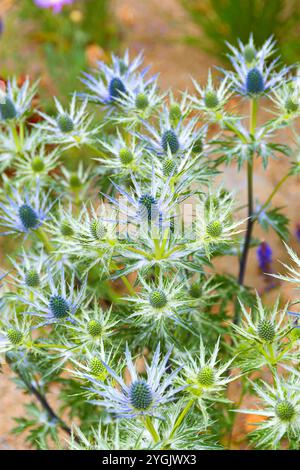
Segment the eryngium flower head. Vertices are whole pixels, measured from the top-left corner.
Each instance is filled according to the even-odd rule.
[[[13,80],[8,80],[5,92],[1,90],[0,93],[0,120],[4,123],[9,123],[9,121],[15,119],[19,121],[20,119],[24,119],[30,108],[32,100],[36,92],[37,83],[30,85],[29,81],[27,78],[21,86],[18,86],[16,78],[11,79]]]
[[[247,48],[239,41],[240,51],[232,46],[228,45],[233,53],[228,55],[235,72],[225,72],[231,81],[234,89],[238,94],[255,97],[274,89],[284,80],[289,68],[285,67],[278,71],[276,68],[278,62],[278,58],[268,63],[269,58],[274,52],[274,42],[270,37],[261,48],[256,51],[253,44],[248,44]],[[249,62],[250,52],[249,46],[252,50],[253,61]],[[254,41],[250,37],[250,42]]]
[[[272,308],[273,309],[268,309],[263,306],[260,298],[257,293],[256,298],[256,308],[248,312],[245,307],[240,301],[243,317],[241,326],[232,325],[238,335],[249,341],[260,343],[269,344],[283,337],[287,332],[291,328],[283,323],[287,312],[288,304],[281,311],[279,308],[279,297],[277,300]]]
[[[285,436],[292,440],[299,441],[300,431],[300,397],[299,393],[300,385],[299,378],[292,373],[287,377],[278,378],[277,373],[274,378],[275,384],[273,386],[263,381],[259,385],[252,383],[255,392],[262,401],[264,407],[260,409],[236,410],[237,412],[266,417],[263,421],[259,421],[258,426],[255,432],[254,440],[259,447],[270,449],[277,449],[280,442]]]
[[[160,116],[159,127],[158,129],[152,126],[148,122],[143,121],[144,126],[148,133],[149,134],[138,134],[139,138],[144,141],[146,147],[150,153],[154,153],[159,156],[163,155],[167,156],[169,154],[172,156],[179,155],[181,156],[191,151],[196,141],[203,136],[203,130],[196,127],[198,119],[193,117],[186,122],[181,118],[175,126],[174,123],[170,118],[169,110],[165,107]]]
[[[47,279],[48,289],[38,290],[34,290],[34,299],[20,298],[31,310],[25,313],[41,318],[42,322],[37,325],[36,328],[46,325],[68,321],[74,323],[75,321],[74,317],[85,296],[86,284],[86,278],[82,283],[80,290],[75,290],[75,273],[72,274],[70,283],[66,282],[64,269],[62,265],[58,274],[54,275],[49,271],[47,274]]]
[[[37,125],[37,127],[42,130],[45,142],[51,144],[61,144],[65,150],[72,147],[78,147],[82,145],[92,143],[101,126],[92,127],[93,116],[87,113],[86,109],[87,105],[87,101],[85,101],[79,105],[77,103],[77,98],[76,93],[74,93],[68,110],[65,110],[59,101],[55,97],[55,103],[57,111],[57,116],[55,117],[48,116],[47,114],[40,112],[41,117],[45,120]]]
[[[130,316],[134,324],[138,325],[140,332],[138,338],[150,338],[154,331],[161,336],[165,338],[169,336],[170,326],[174,322],[180,326],[187,327],[181,316],[188,311],[191,312],[191,299],[187,300],[184,296],[185,286],[175,275],[172,280],[164,279],[162,270],[158,282],[146,282],[141,275],[139,279],[142,285],[142,290],[134,297],[126,298],[127,301],[130,301],[134,311]]]
[[[211,354],[204,345],[204,344],[201,336],[200,338],[200,346],[199,351],[185,351],[177,362],[179,364],[184,364],[183,373],[179,379],[179,383],[187,385],[186,392],[197,400],[200,408],[205,418],[208,419],[206,407],[203,400],[213,400],[217,401],[227,384],[236,379],[236,377],[226,374],[234,358],[221,365],[218,358],[220,341],[219,337]]]
[[[55,202],[56,201],[49,202],[50,190],[48,193],[41,195],[40,185],[39,182],[37,183],[35,193],[29,193],[29,191],[23,191],[23,195],[15,188],[11,187],[10,189],[12,194],[6,198],[6,203],[0,203],[0,208],[2,212],[0,216],[0,225],[8,230],[1,233],[1,235],[18,234],[23,233],[27,234],[34,230],[38,229],[48,217],[48,214]]]
[[[211,71],[209,71],[208,78],[206,85],[202,88],[194,79],[193,81],[194,85],[199,96],[191,96],[191,100],[195,109],[205,112],[209,119],[213,121],[217,121],[226,117],[226,114],[224,110],[224,107],[228,101],[232,93],[230,90],[231,86],[230,80],[226,77],[221,81],[218,87],[214,86]]]
[[[137,70],[143,62],[143,55],[139,54],[130,62],[128,50],[123,57],[122,59],[112,54],[112,62],[109,66],[103,62],[98,62],[98,69],[92,74],[84,73],[84,77],[81,81],[86,85],[88,92],[82,94],[83,98],[93,102],[99,103],[108,107],[112,108],[119,104],[128,94],[136,96],[140,92],[139,86],[143,81],[146,88],[156,77],[145,78],[149,68],[144,69],[140,72]]]
[[[101,399],[93,401],[93,403],[105,408],[120,418],[134,418],[138,416],[152,415],[156,415],[159,407],[171,401],[174,397],[182,388],[173,388],[173,382],[180,369],[179,368],[168,374],[166,372],[171,350],[160,360],[160,346],[158,345],[153,357],[151,365],[145,364],[146,370],[146,378],[139,377],[132,360],[132,357],[127,345],[126,350],[126,365],[130,375],[130,385],[126,384],[121,376],[117,375],[105,362],[104,365],[111,376],[111,383],[107,384],[97,380],[93,376],[85,375],[94,385],[90,392],[100,395]],[[113,381],[117,383],[119,388],[114,387]]]

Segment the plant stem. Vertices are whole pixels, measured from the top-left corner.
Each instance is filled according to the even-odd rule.
[[[290,175],[290,173],[288,173],[282,177],[276,185],[270,195],[266,201],[255,215],[255,219],[259,219],[258,218],[261,213],[270,203],[273,198],[280,188],[288,178]]]
[[[65,431],[70,437],[72,433],[70,428],[54,411],[46,398],[46,396],[41,393],[32,383],[27,381],[27,380],[18,368],[13,367],[11,362],[7,357],[6,361],[15,374],[17,374],[24,384],[30,393],[35,396],[35,397],[43,408],[44,408],[48,415],[50,419],[59,425],[61,429]]]
[[[244,282],[244,278],[246,270],[248,253],[250,245],[253,226],[254,221],[253,218],[253,207],[254,209],[253,198],[253,152],[249,157],[247,164],[247,175],[248,197],[248,218],[246,232],[243,249],[242,255],[240,259],[239,273],[238,278],[238,283],[242,286]],[[250,111],[250,134],[254,135],[256,127],[257,107],[257,101],[254,97],[250,103],[251,108]],[[240,312],[238,308],[236,311],[234,322],[239,323]]]
[[[190,400],[182,411],[177,419],[171,432],[169,438],[171,439],[173,436],[178,427],[180,426],[184,418],[192,406],[195,400],[191,399]]]
[[[155,428],[153,424],[150,416],[147,416],[143,418],[143,422],[147,430],[148,430],[152,437],[155,443],[159,442],[160,441],[160,437]]]
[[[39,227],[36,231],[37,236],[38,236],[43,243],[45,248],[48,254],[49,253],[53,252],[54,249],[50,241],[49,241],[48,237],[41,227]]]

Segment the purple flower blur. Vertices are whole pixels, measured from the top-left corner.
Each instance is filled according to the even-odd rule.
[[[299,243],[300,241],[300,223],[297,223],[296,226],[295,235]]]
[[[270,267],[272,262],[272,250],[270,246],[267,242],[262,242],[258,248],[257,249],[256,253],[259,266],[259,267],[263,272],[267,272],[270,271]]]
[[[54,13],[59,13],[64,5],[71,4],[73,3],[73,0],[34,0],[35,4],[39,7],[44,8],[52,8]]]

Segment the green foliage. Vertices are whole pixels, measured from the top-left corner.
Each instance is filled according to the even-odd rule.
[[[256,40],[256,44],[260,46],[272,35],[276,38],[280,52],[286,61],[291,63],[299,58],[299,45],[297,40],[300,17],[300,6],[298,0],[245,0],[241,1],[233,0],[180,0],[193,21],[201,30],[200,36],[189,36],[185,39],[190,43],[205,49],[221,61],[226,61],[224,38],[231,44],[235,44],[236,38],[240,38],[242,42],[246,42],[252,32]]]

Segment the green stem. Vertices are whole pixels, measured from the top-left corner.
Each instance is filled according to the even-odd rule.
[[[240,265],[239,270],[238,281],[241,286],[243,285],[246,270],[249,247],[250,247],[251,237],[253,226],[253,208],[254,210],[253,197],[253,152],[249,157],[247,164],[247,175],[248,197],[248,217],[247,226],[242,255],[240,259]],[[257,118],[257,101],[254,97],[250,103],[250,115],[249,130],[252,137],[255,133]],[[238,324],[240,320],[240,309],[236,308],[234,323]]]
[[[174,434],[177,429],[181,424],[186,415],[192,406],[194,402],[194,399],[190,399],[190,400],[182,411],[177,419],[171,432],[169,438],[170,440],[174,435]]]
[[[142,419],[145,426],[151,435],[155,443],[157,443],[160,441],[160,437],[155,428],[153,424],[150,416],[147,416]]]
[[[36,230],[36,233],[39,239],[42,241],[47,252],[48,253],[50,253],[54,251],[54,248],[43,229],[41,227]]]
[[[257,214],[255,214],[255,219],[258,219],[259,216],[264,209],[269,205],[273,198],[280,188],[288,178],[290,175],[290,173],[288,173],[282,177],[276,185],[268,198],[264,204],[262,205]]]

